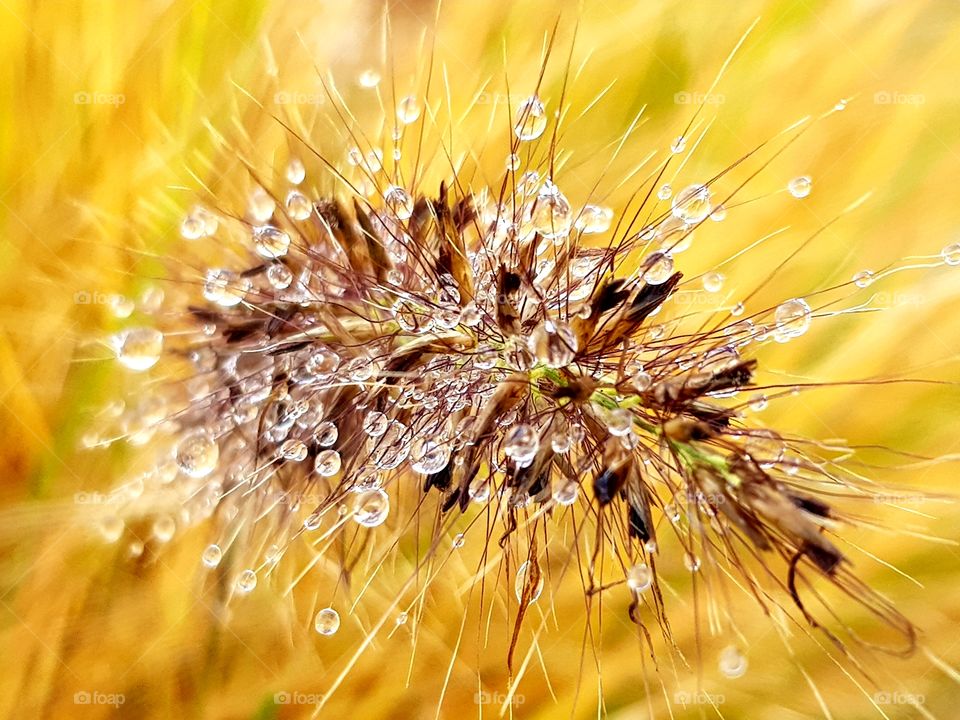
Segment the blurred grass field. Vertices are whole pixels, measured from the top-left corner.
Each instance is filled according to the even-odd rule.
[[[0,649],[0,716],[11,717],[273,718],[309,716],[308,705],[276,705],[274,693],[322,693],[343,666],[362,619],[332,641],[316,639],[303,612],[266,587],[236,608],[228,630],[219,627],[195,578],[202,537],[190,534],[152,566],[126,564],[122,548],[98,544],[85,529],[75,493],[109,489],[127,460],[123,452],[89,453],[78,448],[94,412],[134,385],[98,352],[95,340],[121,323],[97,297],[137,295],[159,266],[150,256],[177,254],[177,226],[201,180],[219,192],[234,193],[241,166],[204,128],[242,129],[265,165],[286,152],[281,129],[246,96],[303,100],[281,109],[309,129],[311,142],[328,155],[343,155],[315,71],[332,72],[349,104],[375,127],[381,112],[356,84],[358,74],[382,63],[383,6],[375,3],[236,2],[47,3],[7,0],[0,10],[0,363]],[[396,3],[388,14],[398,94],[417,91],[435,29],[436,62],[446,70],[437,92],[463,111],[480,88],[501,92],[505,54],[511,92],[526,93],[535,82],[544,37],[559,16],[559,52],[541,94],[557,107],[567,49],[576,27],[575,76],[566,98],[575,115],[611,82],[616,82],[592,112],[567,124],[561,146],[572,154],[565,192],[572,198],[589,191],[616,140],[644,104],[645,118],[605,177],[611,207],[622,206],[631,190],[614,179],[652,149],[666,150],[744,30],[761,18],[710,101],[715,121],[686,172],[709,177],[805,115],[820,115],[844,97],[849,107],[822,121],[750,185],[749,198],[782,190],[791,176],[810,174],[815,191],[802,203],[780,194],[744,207],[683,256],[697,273],[731,254],[725,234],[742,246],[784,224],[790,228],[780,240],[750,254],[730,280],[746,292],[805,237],[867,191],[870,200],[808,247],[769,291],[768,301],[847,280],[857,271],[914,255],[931,255],[958,239],[956,174],[960,157],[959,6],[950,0],[900,3],[879,0],[714,2],[507,2],[445,4],[437,27],[431,2]],[[770,350],[764,363],[787,376],[833,381],[888,375],[957,380],[959,273],[943,267],[898,275],[883,285],[888,311],[826,320],[801,342]],[[475,715],[476,667],[493,690],[505,687],[504,646],[512,626],[494,614],[489,648],[480,653],[478,629],[466,632],[457,663],[449,663],[466,607],[454,577],[443,580],[419,628],[414,656],[409,631],[376,641],[326,707],[329,717],[458,717]],[[934,717],[954,718],[960,685],[944,667],[960,667],[957,596],[960,554],[950,545],[858,529],[847,537],[916,579],[916,583],[861,554],[856,569],[921,627],[926,649],[908,661],[878,661],[879,691],[921,693]],[[763,421],[800,434],[885,445],[931,457],[960,453],[957,425],[960,391],[940,385],[833,388],[768,408]],[[583,609],[579,583],[567,584],[555,596],[555,626],[540,642],[551,673],[529,672],[516,717],[596,717],[597,680],[591,652],[581,669],[582,637],[566,621]],[[723,694],[722,717],[756,720],[824,717],[824,711],[763,617],[751,629],[748,675],[721,684],[712,665],[704,670],[709,685]],[[602,632],[604,709],[613,717],[647,717],[640,650],[622,608],[610,610]],[[811,642],[795,638],[794,649],[836,718],[919,716],[908,706],[874,707]],[[930,502],[909,506],[916,514],[877,508],[889,528],[914,528],[950,540],[960,540],[957,506]],[[485,113],[455,122],[454,145],[474,151],[481,174],[500,173],[507,150],[488,138]],[[883,472],[878,479],[918,491],[955,491],[955,467],[947,464],[912,472]],[[76,692],[123,693],[123,706],[76,705]],[[669,687],[693,689],[695,676],[665,666]],[[710,707],[674,708],[675,717],[711,716]],[[693,629],[679,622],[678,637],[689,644]],[[386,604],[389,588],[368,600],[373,607]]]

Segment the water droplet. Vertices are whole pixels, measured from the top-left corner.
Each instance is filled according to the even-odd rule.
[[[516,153],[511,153],[507,158],[505,164],[507,170],[514,171],[518,170],[521,164],[520,158]]]
[[[118,361],[126,368],[138,372],[146,370],[154,366],[159,360],[163,345],[163,333],[153,328],[140,327],[142,328],[132,328],[121,332],[114,336],[112,341]]]
[[[649,285],[658,285],[664,283],[672,276],[674,268],[674,263],[673,259],[669,254],[658,252],[649,256],[644,264],[645,269],[643,275],[644,281]]]
[[[359,524],[365,527],[375,527],[383,524],[389,513],[390,506],[389,497],[382,489],[377,489],[357,494],[354,506],[353,519]]]
[[[381,77],[379,73],[372,69],[362,71],[358,79],[360,85],[365,88],[374,88],[380,83]]]
[[[569,506],[575,503],[579,494],[579,486],[576,482],[568,480],[562,480],[558,486],[554,488],[552,495],[554,502],[562,506]]]
[[[271,219],[276,206],[274,199],[261,187],[257,186],[251,191],[248,202],[248,207],[250,215],[255,222],[261,223],[265,223]]]
[[[566,323],[547,320],[535,328],[530,337],[528,343],[530,351],[541,361],[551,368],[559,368],[564,367],[573,361],[578,350],[578,342],[575,334],[570,326]]]
[[[687,224],[695,224],[704,220],[710,213],[712,209],[710,192],[706,185],[696,184],[686,187],[677,193],[672,202],[672,212],[675,217]]]
[[[108,543],[114,543],[122,536],[125,526],[123,521],[118,515],[108,515],[99,521],[98,528],[104,541]]]
[[[812,322],[812,311],[806,300],[795,298],[782,303],[775,311],[775,318],[777,330],[775,339],[779,342],[785,342],[792,338],[801,336],[807,332]]]
[[[220,564],[222,557],[222,549],[216,544],[210,544],[203,551],[201,558],[203,565],[208,568],[215,568]]]
[[[662,186],[658,189],[657,193],[657,197],[661,200],[666,200],[670,198],[672,194],[672,186],[668,183]]]
[[[531,570],[529,561],[525,561],[517,570],[515,582],[515,591],[518,601],[522,601],[524,591],[529,581],[527,576]],[[541,571],[537,580],[536,586],[530,589],[530,603],[536,602],[541,595],[544,585],[544,579]]]
[[[370,411],[365,417],[363,423],[363,429],[365,433],[371,437],[381,437],[386,431],[390,421],[384,413],[377,411]]]
[[[330,636],[336,633],[339,629],[341,621],[338,612],[332,608],[328,607],[321,610],[316,614],[314,624],[316,631],[320,634],[326,636]]]
[[[457,533],[452,540],[452,548],[457,549],[462,548],[465,544],[465,538],[464,533]]]
[[[282,263],[271,264],[267,271],[267,277],[268,281],[273,288],[280,290],[285,289],[290,286],[293,280],[293,274],[289,267]]]
[[[531,224],[534,230],[545,238],[552,238],[563,237],[568,234],[573,222],[573,214],[569,203],[566,198],[552,181],[546,180],[541,188],[531,207]]]
[[[336,450],[328,449],[322,451],[317,454],[314,465],[315,472],[324,477],[330,477],[335,475],[340,471],[341,465],[341,456]]]
[[[177,445],[175,458],[180,471],[189,477],[200,478],[207,476],[216,468],[219,458],[219,448],[217,443],[211,435],[204,429],[197,429],[184,436]]]
[[[517,111],[514,132],[521,141],[528,141],[533,140],[541,136],[547,126],[547,118],[544,103],[535,95],[529,97],[520,104]]]
[[[745,673],[748,666],[748,662],[746,658],[736,646],[729,646],[721,652],[718,665],[721,672],[726,678],[734,679],[742,677]]]
[[[323,519],[319,512],[313,512],[304,520],[303,525],[307,531],[313,531],[319,528]]]
[[[654,576],[652,571],[646,563],[638,563],[628,569],[626,577],[626,581],[629,588],[634,592],[639,594],[649,589],[653,583]]]
[[[718,272],[713,271],[705,274],[702,278],[702,283],[704,288],[707,292],[714,293],[719,292],[723,287],[725,279],[724,275]]]
[[[788,184],[788,192],[794,197],[800,199],[807,197],[810,193],[812,189],[812,179],[808,176],[800,176],[790,180]]]
[[[727,218],[727,208],[723,205],[717,205],[712,211],[709,218],[713,221],[720,222]]]
[[[159,542],[164,543],[169,542],[172,538],[176,530],[176,524],[173,518],[168,515],[164,515],[155,519],[152,528],[153,537]]]
[[[857,273],[853,277],[853,282],[857,287],[862,289],[870,286],[875,281],[875,276],[873,272],[869,270],[864,270]]]
[[[743,302],[739,302],[733,306],[730,311],[730,314],[735,317],[738,317],[744,314],[745,310],[745,306]]]
[[[396,625],[399,626],[405,625],[408,621],[408,612],[402,612],[397,615],[396,621]]]
[[[575,225],[578,230],[585,234],[591,234],[602,233],[608,230],[611,224],[613,216],[612,209],[595,205],[589,204],[584,206],[577,219]]]
[[[287,197],[285,205],[288,213],[292,219],[300,221],[308,219],[312,215],[313,207],[311,202],[300,190],[291,190]]]
[[[291,158],[286,169],[286,178],[291,184],[298,185],[305,179],[305,168],[301,160],[297,158]]]
[[[266,258],[277,258],[286,254],[290,244],[290,238],[287,233],[275,227],[267,225],[253,229],[253,241],[254,247],[258,254]]]
[[[514,427],[507,436],[504,442],[504,453],[520,466],[526,466],[533,460],[540,446],[539,437],[536,429],[530,425],[522,424]]]
[[[410,124],[414,122],[420,117],[421,109],[417,98],[413,96],[407,96],[400,101],[397,108],[397,118],[404,124]]]
[[[406,220],[412,215],[414,204],[412,199],[405,189],[397,186],[390,186],[384,194],[384,199],[385,207],[395,215],[400,220]]]
[[[628,409],[622,408],[618,408],[610,411],[607,415],[607,426],[610,433],[617,437],[625,436],[631,429],[633,420],[633,415]]]
[[[287,439],[280,447],[279,452],[282,457],[287,460],[296,462],[300,462],[304,460],[308,453],[308,449],[305,443],[297,439]]]
[[[689,572],[697,572],[701,566],[701,562],[698,557],[688,552],[686,552],[683,559],[684,565]]]
[[[256,587],[258,578],[255,571],[251,569],[247,569],[242,572],[237,579],[236,586],[238,592],[245,594],[252,592]]]
[[[960,243],[955,243],[945,246],[942,251],[941,255],[945,263],[950,266],[956,266],[960,265]]]
[[[334,444],[338,438],[339,433],[335,424],[329,421],[324,421],[316,428],[315,435],[316,440],[321,447],[328,447]]]
[[[681,153],[685,150],[687,141],[685,137],[681,135],[676,138],[671,145],[670,149],[673,154],[677,154]]]

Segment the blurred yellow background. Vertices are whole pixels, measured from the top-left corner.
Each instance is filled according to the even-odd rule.
[[[804,116],[822,114],[846,97],[849,107],[821,121],[750,184],[744,198],[772,195],[734,210],[681,257],[684,271],[694,276],[779,226],[789,230],[730,269],[731,288],[745,294],[802,240],[867,191],[870,200],[819,237],[757,301],[758,305],[847,281],[857,270],[882,267],[902,257],[935,255],[960,237],[957,221],[960,138],[960,5],[950,0],[901,3],[876,0],[737,2],[447,2],[438,15],[433,3],[206,2],[194,0],[46,3],[9,0],[0,5],[0,423],[3,433],[0,497],[0,714],[7,717],[271,718],[308,716],[309,705],[275,703],[275,693],[322,694],[341,671],[361,634],[359,621],[329,640],[309,630],[309,613],[265,586],[235,609],[227,630],[218,625],[196,574],[203,537],[191,533],[150,566],[128,563],[121,547],[99,544],[85,526],[75,493],[112,487],[128,459],[122,450],[88,453],[78,447],[98,408],[137,387],[102,356],[96,340],[124,323],[94,299],[116,293],[134,297],[162,266],[152,258],[179,253],[178,222],[204,182],[219,193],[236,194],[245,177],[237,157],[213,139],[207,125],[243,141],[244,152],[266,168],[288,152],[288,139],[268,113],[275,112],[307,131],[311,144],[342,165],[346,141],[317,77],[331,74],[362,126],[379,134],[383,110],[356,81],[363,69],[377,68],[398,95],[422,92],[433,47],[435,122],[485,178],[503,171],[507,134],[489,126],[489,110],[464,116],[471,103],[533,91],[545,37],[559,18],[558,43],[540,95],[556,110],[571,40],[576,35],[561,150],[568,155],[562,188],[572,201],[589,193],[600,173],[607,204],[620,209],[633,187],[617,180],[653,149],[663,154],[701,102],[713,123],[682,177],[708,178]],[[450,662],[467,606],[454,567],[438,584],[413,641],[410,626],[374,641],[325,708],[328,717],[495,717],[499,707],[475,705],[477,667],[492,692],[506,688],[505,647],[512,624],[493,611],[488,648],[479,651],[487,618],[468,613],[457,662]],[[940,268],[899,274],[876,288],[887,296],[887,311],[824,320],[801,342],[763,352],[763,366],[786,377],[836,381],[890,375],[956,380],[960,269]],[[907,661],[877,660],[878,691],[922,693],[926,712],[955,718],[960,686],[944,667],[960,665],[957,596],[960,556],[952,545],[857,529],[846,536],[916,579],[916,583],[860,553],[856,569],[921,627],[926,651]],[[942,386],[839,387],[770,406],[761,419],[790,432],[879,444],[934,457],[958,453],[958,390]],[[550,674],[529,670],[516,717],[596,717],[598,684],[593,650],[583,651],[580,584],[559,587],[541,651]],[[723,717],[755,720],[824,717],[822,707],[764,617],[748,631],[751,669],[738,681],[722,681],[711,662],[703,671]],[[602,645],[603,709],[612,717],[648,717],[641,651],[623,608],[611,602],[597,644]],[[794,637],[795,659],[815,681],[835,718],[913,717],[918,711],[903,705],[875,706],[809,641]],[[912,513],[876,507],[887,527],[960,540],[956,506],[932,502],[910,505]],[[955,472],[949,464],[908,472],[882,471],[877,479],[920,491],[953,491]],[[696,689],[696,675],[660,658],[669,693]],[[758,23],[711,97],[703,97],[731,49],[756,17]],[[123,693],[124,705],[77,705],[77,692]],[[790,177],[812,176],[811,198],[796,202],[783,191]],[[612,147],[643,105],[645,117],[608,170]],[[367,595],[367,619],[390,602],[390,581]],[[691,652],[692,622],[674,619],[678,640]],[[711,716],[713,708],[674,706],[674,717]],[[439,157],[424,179],[435,187],[445,173]],[[403,579],[411,559],[399,557],[394,574]],[[612,82],[612,87],[582,118],[579,113]]]

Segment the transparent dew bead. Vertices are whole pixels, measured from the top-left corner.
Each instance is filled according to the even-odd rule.
[[[672,143],[670,149],[672,154],[677,154],[681,153],[685,150],[687,142],[686,138],[683,136],[678,136]]]
[[[629,588],[636,593],[642,593],[648,590],[652,586],[654,577],[651,569],[646,563],[639,563],[632,566],[627,570],[626,577],[626,581]]]
[[[304,520],[303,525],[304,529],[308,531],[313,531],[319,528],[323,519],[319,512],[313,512]]]
[[[653,380],[649,373],[639,369],[635,374],[631,376],[631,382],[638,391],[643,392],[650,389],[653,383]]]
[[[723,287],[725,280],[725,276],[718,272],[712,271],[705,274],[702,278],[702,283],[704,288],[707,292],[714,293],[719,292]]]
[[[178,467],[183,474],[195,478],[207,477],[216,467],[219,459],[219,447],[214,438],[205,429],[198,429],[190,432],[181,438],[175,450],[175,459]]]
[[[122,519],[116,515],[108,515],[100,520],[98,524],[98,530],[103,540],[108,543],[113,543],[119,540],[123,533],[125,525]]]
[[[340,470],[341,466],[341,456],[336,450],[328,449],[318,453],[315,459],[314,468],[315,472],[324,477],[330,477],[337,474]]]
[[[644,264],[645,268],[643,275],[644,281],[649,285],[658,285],[664,283],[672,276],[674,268],[674,262],[672,257],[668,254],[659,252],[651,255],[647,258]]]
[[[381,82],[381,77],[379,73],[372,69],[365,69],[359,76],[358,81],[361,87],[367,88],[369,89],[374,88]]]
[[[330,636],[336,633],[339,629],[341,622],[340,617],[338,612],[332,608],[328,607],[319,611],[315,616],[314,625],[316,632],[325,636]]]
[[[164,515],[155,519],[152,528],[153,537],[159,542],[164,543],[169,542],[174,536],[176,529],[176,524],[173,518],[168,515]]]
[[[594,234],[606,232],[609,228],[611,224],[613,216],[613,211],[612,209],[591,204],[586,204],[577,218],[575,225],[576,229],[585,234]]]
[[[285,174],[287,181],[294,185],[299,185],[305,178],[306,171],[302,161],[298,158],[291,158],[286,168]]]
[[[113,337],[113,344],[116,356],[121,365],[131,370],[138,372],[144,371],[154,366],[158,361],[162,352],[164,335],[154,328],[141,327],[124,330]]]
[[[183,238],[187,240],[196,240],[205,235],[205,224],[203,218],[192,211],[182,220],[180,228],[180,233]]]
[[[527,424],[521,424],[514,427],[507,436],[504,442],[504,452],[520,466],[524,466],[530,463],[535,457],[540,445],[537,429]]]
[[[687,570],[691,572],[698,572],[701,566],[701,560],[694,554],[686,552],[683,559],[684,565]]]
[[[332,445],[337,441],[339,433],[335,424],[329,421],[324,421],[316,428],[315,435],[315,439],[321,447],[328,447]]]
[[[558,486],[553,489],[552,496],[555,503],[562,506],[569,506],[575,503],[579,494],[579,485],[575,482],[566,480],[561,482]]]
[[[507,170],[514,171],[519,170],[521,163],[520,157],[515,153],[511,153],[507,158],[505,164]]]
[[[468,327],[474,327],[480,324],[482,317],[481,312],[475,302],[470,302],[463,308],[460,320],[462,324]]]
[[[259,255],[268,259],[282,257],[287,253],[290,243],[290,238],[287,233],[275,227],[267,225],[254,229],[253,234],[253,240],[254,248]]]
[[[236,588],[239,593],[246,594],[252,592],[256,587],[258,579],[255,571],[251,569],[245,569],[238,577],[236,583]]]
[[[514,129],[516,136],[522,141],[534,140],[542,135],[547,125],[547,118],[544,104],[537,95],[526,98],[518,107]]]
[[[371,437],[381,437],[386,431],[390,421],[384,413],[377,411],[369,411],[365,417],[363,423],[363,429],[366,434]]]
[[[515,581],[515,593],[518,600],[522,602],[524,592],[530,579],[528,577],[532,569],[528,560],[520,565],[517,571]],[[540,572],[536,585],[529,590],[529,602],[532,603],[537,601],[541,595],[544,585],[544,580],[542,572]]]
[[[412,215],[414,202],[405,189],[398,186],[391,186],[384,192],[384,203],[386,208],[391,212],[400,220],[407,220]]]
[[[432,475],[446,467],[450,459],[450,445],[446,442],[437,442],[433,440],[420,438],[413,443],[410,455],[411,467],[415,472],[425,475]]]
[[[451,544],[454,549],[458,549],[462,548],[465,544],[465,537],[464,533],[458,533],[452,538]]]
[[[248,202],[248,208],[250,216],[255,222],[264,223],[270,220],[274,212],[276,205],[274,200],[263,188],[258,186],[251,191]]]
[[[726,678],[735,679],[742,677],[746,673],[748,666],[748,661],[741,651],[736,646],[729,646],[721,652],[718,663],[719,670]]]
[[[573,222],[573,215],[571,207],[566,198],[552,181],[547,180],[542,186],[532,205],[531,212],[531,227],[544,238],[554,238],[563,237],[568,234]]]
[[[289,461],[300,462],[306,458],[308,453],[308,449],[305,443],[297,439],[287,439],[280,447],[279,452],[282,458]]]
[[[202,553],[201,560],[203,565],[208,568],[216,568],[220,563],[222,559],[222,549],[216,544],[209,544]]]
[[[284,263],[276,263],[270,265],[266,272],[268,281],[273,289],[282,290],[288,288],[291,284],[293,280],[293,272]]]
[[[941,257],[946,264],[950,266],[960,266],[960,243],[953,243],[944,247],[941,253]]]
[[[735,317],[738,317],[743,315],[745,311],[745,306],[743,302],[739,302],[730,309],[730,314]]]
[[[610,433],[617,437],[625,436],[630,430],[632,426],[633,416],[631,412],[624,408],[618,408],[609,412],[607,416],[607,426]]]
[[[760,412],[766,409],[769,403],[767,396],[763,394],[756,394],[750,398],[749,405],[751,410],[755,412]]]
[[[785,302],[778,306],[775,312],[775,318],[777,330],[776,339],[781,342],[801,336],[807,332],[812,322],[812,312],[808,303],[804,299],[795,298]]]
[[[675,217],[687,224],[694,224],[705,220],[712,210],[711,194],[706,185],[695,184],[686,187],[678,192],[672,202],[672,212]]]
[[[863,270],[858,272],[853,276],[852,280],[856,287],[863,289],[869,287],[875,280],[875,274],[869,270]]]
[[[658,199],[662,200],[666,200],[670,198],[672,194],[672,186],[668,183],[662,186],[658,189],[657,194]]]
[[[812,189],[812,179],[808,176],[800,176],[790,180],[787,187],[788,191],[794,198],[801,199],[809,196]]]
[[[375,527],[384,523],[389,514],[390,504],[389,497],[386,492],[381,489],[376,489],[366,492],[357,494],[354,505],[353,518],[359,525],[366,527]]]
[[[288,193],[285,203],[286,209],[292,219],[300,221],[308,219],[311,215],[313,210],[312,204],[308,197],[298,190],[293,190]]]
[[[534,329],[528,341],[529,349],[538,359],[549,367],[554,368],[564,367],[573,361],[579,348],[577,338],[571,327],[566,323],[557,321],[547,320]]]
[[[421,109],[419,102],[415,96],[407,96],[398,103],[397,112],[397,116],[401,123],[406,124],[410,124],[414,122],[420,117]]]

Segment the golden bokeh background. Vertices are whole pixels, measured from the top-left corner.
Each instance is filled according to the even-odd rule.
[[[0,501],[0,713],[5,717],[275,718],[309,716],[312,706],[275,703],[275,693],[320,694],[328,689],[400,581],[372,587],[337,637],[323,640],[310,629],[311,594],[332,577],[322,566],[297,601],[279,599],[281,585],[260,587],[219,625],[210,591],[197,577],[202,533],[190,532],[151,564],[129,564],[121,547],[96,541],[76,494],[108,489],[120,479],[129,453],[78,449],[98,410],[122,393],[144,392],[104,357],[97,338],[125,323],[95,298],[137,295],[161,266],[155,259],[182,253],[176,227],[204,183],[220,196],[236,196],[246,180],[238,152],[269,170],[296,146],[271,117],[274,112],[305,131],[312,146],[341,165],[347,138],[318,78],[332,76],[359,124],[376,135],[394,97],[423,91],[432,52],[431,108],[423,122],[436,152],[439,128],[480,179],[502,172],[508,136],[482,105],[534,87],[545,38],[557,22],[557,45],[540,94],[557,108],[571,41],[576,33],[561,150],[566,154],[562,187],[571,200],[588,194],[599,176],[606,203],[620,209],[634,186],[619,182],[651,149],[663,153],[704,99],[710,127],[681,177],[708,178],[806,115],[819,116],[847,97],[848,107],[820,121],[747,186],[744,198],[757,198],[699,237],[683,258],[685,272],[699,274],[773,229],[788,229],[734,265],[730,288],[745,294],[804,239],[868,191],[870,199],[815,240],[755,301],[758,306],[849,280],[853,273],[914,256],[934,256],[956,241],[960,147],[960,6],[951,0],[902,3],[872,0],[522,2],[432,3],[159,0],[52,3],[7,0],[0,5],[0,426],[3,431]],[[909,503],[909,512],[876,506],[882,530],[849,529],[845,537],[905,574],[852,550],[857,570],[922,628],[923,649],[908,661],[875,660],[876,685],[859,688],[813,643],[798,634],[789,653],[761,615],[743,624],[751,667],[743,679],[725,680],[704,660],[703,686],[724,699],[716,710],[722,717],[785,720],[826,716],[802,668],[835,718],[920,717],[915,707],[870,703],[876,692],[922,694],[924,712],[951,719],[960,700],[957,583],[960,576],[960,514],[951,502]],[[500,707],[475,704],[478,667],[491,693],[506,689],[505,649],[512,623],[496,612],[478,616],[461,590],[469,558],[437,581],[421,618],[372,644],[329,699],[324,717],[496,717]],[[764,366],[785,378],[837,381],[884,376],[956,380],[960,270],[933,266],[896,275],[875,287],[885,311],[823,319],[802,342],[762,350]],[[597,717],[598,680],[593,646],[601,647],[603,711],[616,718],[649,718],[642,653],[630,622],[615,601],[584,654],[580,584],[562,582],[513,712],[518,717]],[[793,433],[884,445],[930,457],[957,454],[960,395],[954,386],[904,385],[838,387],[770,405],[762,420]],[[905,471],[879,471],[876,479],[919,492],[953,491],[955,472],[949,463]],[[662,696],[697,689],[696,674],[660,657],[664,692],[653,686],[655,717],[667,717]],[[711,97],[702,97],[743,32],[760,18]],[[812,196],[798,202],[783,192],[789,178],[803,174],[813,177]],[[77,705],[77,692],[122,693],[123,705]],[[356,81],[371,66],[383,74],[381,102]],[[692,652],[693,622],[677,616],[673,627],[685,652]],[[611,150],[643,105],[643,119],[609,168]],[[711,717],[713,707],[673,705],[673,717]],[[399,551],[390,566],[397,579],[409,576],[412,560]],[[422,182],[439,183],[445,164],[436,155]],[[220,145],[211,127],[234,139]]]

